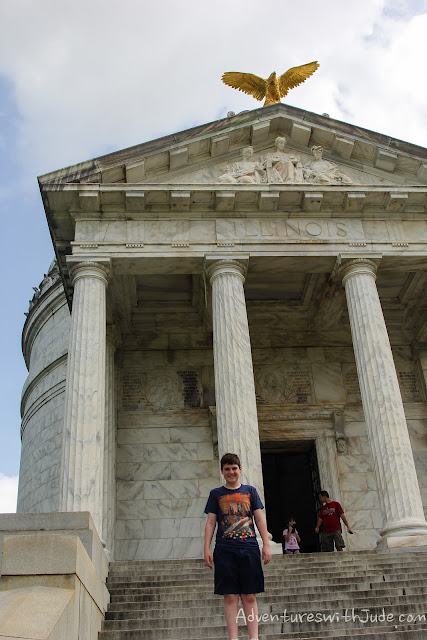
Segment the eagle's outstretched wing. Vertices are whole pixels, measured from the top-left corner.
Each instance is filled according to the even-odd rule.
[[[296,67],[291,68],[281,75],[278,79],[280,89],[281,97],[285,97],[289,90],[297,86],[302,83],[318,69],[319,65],[317,61],[313,61],[313,62]]]
[[[251,95],[258,100],[263,100],[266,95],[266,81],[262,78],[250,73],[232,72],[225,72],[222,77],[224,83],[245,93]]]

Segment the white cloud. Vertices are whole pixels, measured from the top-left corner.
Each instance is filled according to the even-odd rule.
[[[352,4],[331,0],[327,3],[266,0],[261,6],[257,0],[219,0],[213,5],[193,0],[177,3],[173,0],[164,0],[149,5],[138,0],[76,0],[72,3],[59,3],[53,0],[18,0],[3,5],[0,32],[0,69],[14,84],[16,102],[22,117],[20,124],[20,149],[27,171],[32,175],[43,172],[225,116],[228,110],[240,111],[260,106],[255,100],[222,84],[220,77],[225,70],[249,71],[266,77],[273,69],[282,73],[286,68],[318,59],[321,67],[309,81],[289,94],[289,102],[297,106],[345,120],[391,135],[427,145],[427,134],[423,134],[426,89],[412,81],[423,55],[426,14],[403,20],[384,14],[385,0],[363,0]]]
[[[18,483],[18,476],[9,477],[0,472],[0,513],[12,513],[16,512],[17,499]]]

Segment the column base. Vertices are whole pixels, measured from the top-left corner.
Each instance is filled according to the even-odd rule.
[[[388,536],[379,540],[376,547],[375,551],[382,553],[395,552],[411,552],[415,551],[422,552],[427,552],[427,533],[414,535],[403,535],[405,534]]]

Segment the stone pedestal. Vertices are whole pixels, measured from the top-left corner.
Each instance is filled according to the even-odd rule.
[[[341,266],[340,272],[346,293],[354,350],[367,430],[374,463],[384,524],[381,536],[395,536],[399,537],[425,535],[427,531],[412,451],[396,372],[386,327],[375,282],[376,274],[376,262],[363,258],[349,260]]]
[[[242,463],[241,482],[255,486],[263,500],[263,484],[257,412],[252,359],[244,289],[246,266],[240,261],[229,259],[222,259],[213,261],[207,260],[207,275],[212,286],[213,332],[213,343],[215,374],[215,388],[219,459],[226,452],[238,453]]]
[[[67,376],[66,380],[61,472],[60,511],[90,511],[99,535],[102,539],[103,503],[104,430],[106,369],[105,371],[106,345],[106,304],[107,268],[101,264],[93,262],[81,262],[72,267],[74,290],[70,341],[68,353]]]

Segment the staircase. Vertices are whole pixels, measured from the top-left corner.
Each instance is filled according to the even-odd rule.
[[[325,554],[320,553],[296,556],[273,556],[272,562],[265,568],[266,592],[258,596],[259,614],[265,617],[260,621],[259,634],[262,640],[318,640],[322,639],[381,640],[427,640],[427,553],[408,553],[378,554],[374,552],[344,552]],[[228,638],[222,611],[222,596],[213,596],[213,572],[206,568],[202,560],[171,560],[167,561],[117,562],[111,564],[107,587],[111,595],[111,601],[99,640],[203,640]],[[239,638],[247,638],[247,631],[242,627]]]

